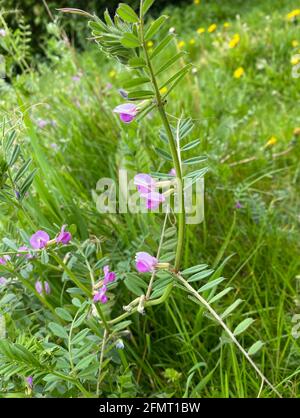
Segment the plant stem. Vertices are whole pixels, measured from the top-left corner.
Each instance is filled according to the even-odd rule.
[[[178,204],[178,235],[175,262],[175,268],[176,272],[179,271],[182,259],[184,245],[185,227],[185,210],[184,199],[183,182],[182,169],[179,156],[177,150],[176,142],[167,116],[164,107],[165,104],[162,100],[155,74],[147,49],[144,34],[144,24],[142,10],[143,0],[141,0],[140,9],[140,28],[141,40],[144,53],[152,84],[156,98],[156,104],[164,127],[169,141],[169,145],[173,161],[174,167],[176,171]]]
[[[180,274],[172,271],[172,275],[192,294],[209,312],[215,319],[223,328],[230,338],[238,348],[248,361],[263,381],[275,392],[278,397],[282,398],[281,394],[277,390],[267,378],[266,378],[247,352],[241,345],[238,341],[235,336],[232,332],[227,326],[223,320],[219,315],[210,305]]]
[[[168,209],[166,214],[160,239],[159,246],[157,251],[156,258],[159,259],[162,245],[163,243],[164,233],[165,231],[168,214]],[[146,295],[146,299],[147,301],[150,297],[152,291],[153,283],[155,278],[156,272],[156,270],[154,270],[151,276],[151,277],[147,290]]]
[[[99,367],[98,378],[97,383],[96,396],[99,397],[100,388],[101,378],[101,373],[103,361],[105,348],[107,337],[107,331],[105,328],[103,336],[101,351],[100,354]]]

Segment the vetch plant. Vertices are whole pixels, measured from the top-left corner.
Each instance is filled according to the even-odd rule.
[[[165,202],[165,195],[159,190],[167,181],[173,198],[165,215],[157,248],[143,248],[142,240],[138,241],[135,260],[133,254],[127,264],[133,271],[123,271],[121,267],[117,269],[111,259],[103,254],[101,241],[93,236],[81,242],[75,239],[73,231],[60,223],[55,230],[38,225],[29,235],[23,231],[22,242],[16,243],[6,238],[1,253],[1,286],[23,286],[26,290],[26,296],[33,295],[45,308],[45,327],[51,331],[51,338],[45,337],[20,336],[15,343],[0,339],[0,374],[9,376],[22,375],[28,393],[32,396],[40,378],[44,384],[44,393],[59,393],[70,394],[72,388],[76,388],[81,396],[90,397],[109,393],[111,387],[132,388],[132,376],[124,348],[129,334],[130,317],[135,314],[147,314],[147,309],[166,303],[175,286],[180,289],[184,295],[198,305],[200,313],[207,312],[207,316],[221,326],[229,339],[222,338],[220,343],[233,342],[261,379],[262,385],[267,384],[279,397],[280,394],[251,358],[264,344],[258,340],[246,351],[237,338],[250,327],[254,320],[247,316],[231,330],[227,321],[243,300],[237,299],[222,312],[218,313],[215,307],[233,288],[229,286],[219,290],[219,286],[227,280],[221,274],[228,259],[213,269],[206,264],[187,266],[184,250],[187,230],[186,217],[186,194],[185,181],[195,182],[203,177],[208,169],[201,164],[206,160],[206,156],[185,157],[186,153],[200,144],[198,139],[188,140],[195,124],[191,118],[171,118],[167,111],[170,95],[192,68],[191,64],[181,65],[179,70],[173,70],[176,63],[182,64],[183,51],[178,51],[168,60],[161,60],[162,52],[173,45],[175,38],[174,31],[168,31],[159,42],[153,42],[165,26],[168,17],[162,16],[146,23],[145,16],[155,0],[141,0],[139,14],[126,4],[120,4],[113,19],[106,10],[103,21],[96,16],[77,9],[66,8],[61,10],[67,13],[76,13],[88,18],[93,39],[108,57],[118,60],[128,72],[127,80],[122,87],[121,97],[127,102],[111,108],[111,114],[116,113],[114,124],[128,130],[128,124],[140,124],[149,113],[156,111],[161,120],[160,147],[156,148],[157,156],[169,164],[169,173],[137,173],[133,181],[147,207],[154,210]],[[0,162],[1,192],[8,202],[25,212],[22,203],[33,180],[35,170],[24,176],[31,162],[27,160],[15,169],[14,165],[19,155],[19,149],[9,135],[4,145],[5,154]],[[111,313],[117,287],[122,285],[121,280],[136,297],[125,306],[119,316],[112,317]],[[112,377],[111,359],[121,362],[124,372],[122,376]],[[169,370],[166,377],[175,380],[180,377]],[[63,285],[61,289],[56,285],[59,279]],[[173,210],[176,203],[180,210]],[[149,49],[149,42],[155,45]]]
[[[172,126],[166,110],[170,93],[191,69],[191,64],[186,65],[166,79],[165,75],[182,56],[182,52],[178,52],[169,61],[161,63],[158,58],[160,54],[174,40],[174,35],[169,32],[150,53],[147,46],[164,26],[167,20],[167,16],[162,16],[146,25],[145,16],[155,0],[141,0],[139,15],[128,5],[123,3],[119,5],[113,20],[106,10],[103,21],[95,16],[87,15],[92,19],[89,23],[93,38],[106,55],[116,59],[127,67],[130,72],[129,80],[122,86],[128,93],[126,98],[131,103],[121,104],[113,111],[119,113],[121,121],[125,123],[131,123],[135,119],[139,121],[151,111],[156,109],[161,119],[162,124],[161,139],[168,144],[169,150],[157,149],[159,155],[173,163],[172,176],[176,175],[176,185],[174,193],[180,205],[180,209],[177,215],[177,240],[174,266],[166,264],[165,269],[174,280],[173,284],[177,285],[186,292],[193,301],[206,309],[214,320],[224,329],[231,340],[246,358],[262,380],[279,396],[277,389],[273,386],[256,365],[250,357],[263,345],[259,340],[247,351],[241,346],[236,337],[247,329],[253,322],[253,318],[247,318],[237,325],[233,333],[224,321],[242,301],[237,300],[221,314],[217,313],[212,305],[218,301],[232,289],[228,287],[216,294],[217,286],[226,279],[219,277],[222,267],[214,271],[206,269],[207,265],[197,265],[181,271],[183,256],[186,228],[185,197],[183,184],[185,176],[199,178],[205,174],[205,170],[198,169],[191,173],[185,173],[185,167],[205,161],[202,156],[187,160],[182,159],[182,153],[196,145],[197,141],[181,146],[181,141],[193,130],[193,122],[189,119],[179,119],[177,126]],[[132,313],[134,306],[138,312],[143,312],[153,297],[152,290],[155,280],[156,271],[158,267],[159,249],[157,258],[145,252],[137,252],[136,257],[136,267],[139,273],[152,273],[146,294],[141,296],[126,307],[126,310]],[[147,206],[156,209],[163,200],[158,193],[154,191],[155,183],[149,174],[138,174],[135,178],[135,183],[141,196],[147,196]],[[210,276],[210,280],[197,290],[192,285]],[[86,13],[78,10],[61,9],[65,12],[74,12],[86,15]],[[165,230],[167,219],[166,215],[164,226]]]

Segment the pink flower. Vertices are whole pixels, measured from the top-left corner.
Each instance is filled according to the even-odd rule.
[[[176,172],[175,168],[173,168],[169,171],[169,175],[172,176],[176,177]]]
[[[50,294],[51,293],[51,289],[49,284],[46,280],[43,284],[40,280],[36,281],[35,286],[36,291],[41,295],[45,292],[46,294]]]
[[[72,238],[71,232],[65,231],[66,225],[63,225],[59,234],[56,239],[56,241],[57,243],[68,244]]]
[[[1,276],[0,279],[0,285],[5,285],[7,283],[7,279],[5,277]]]
[[[42,129],[48,125],[49,123],[48,121],[41,119],[37,122],[38,127]]]
[[[40,230],[31,236],[30,241],[32,248],[36,249],[40,249],[45,247],[50,239],[49,235],[44,231]]]
[[[21,257],[24,256],[28,259],[31,259],[33,256],[29,253],[25,253],[26,252],[24,251],[29,251],[28,247],[24,246],[22,246],[18,248],[18,251],[20,251],[25,252],[23,253],[18,253],[17,256],[17,257]]]
[[[133,121],[136,116],[138,112],[137,107],[135,104],[131,103],[126,103],[116,107],[114,110],[114,112],[119,114],[120,116],[121,121],[122,121],[125,123],[129,123]]]
[[[110,269],[108,265],[107,265],[103,267],[104,275],[104,282],[103,280],[104,285],[109,284],[107,283],[115,281],[116,277],[116,276],[115,272],[110,272]]]
[[[154,179],[148,174],[147,174],[139,173],[141,174],[137,174],[134,178],[134,183],[137,187],[138,192],[141,193],[148,193],[152,191],[154,191],[156,183]]]
[[[150,192],[152,193],[145,194],[141,194],[141,198],[142,197],[146,199],[146,207],[149,209],[153,210],[158,208],[160,204],[161,203],[165,201],[165,196],[162,194],[158,192]]]
[[[153,271],[158,261],[157,259],[146,252],[138,252],[136,255],[135,259],[136,263],[136,269],[141,273],[149,272]]]
[[[0,265],[6,265],[7,261],[10,261],[11,257],[9,255],[5,255],[1,258],[0,259]]]
[[[50,294],[51,293],[51,289],[49,284],[46,280],[44,283],[44,289],[46,294]]]
[[[32,376],[28,376],[25,380],[26,380],[26,384],[27,383],[29,388],[32,389],[33,387],[33,378]]]
[[[108,299],[106,295],[106,292],[107,290],[106,286],[102,286],[98,292],[94,295],[93,300],[94,303],[100,302],[104,304],[107,303]]]
[[[35,286],[35,288],[38,294],[39,292],[40,296],[43,292],[43,286],[41,281],[36,281]]]

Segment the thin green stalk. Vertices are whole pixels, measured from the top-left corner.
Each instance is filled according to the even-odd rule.
[[[159,89],[155,74],[147,49],[144,34],[144,22],[142,12],[143,0],[141,0],[140,7],[140,32],[142,45],[153,88],[156,96],[156,104],[164,127],[169,141],[169,145],[177,178],[177,191],[179,208],[178,209],[178,235],[175,262],[175,270],[179,271],[182,259],[184,245],[185,229],[185,210],[184,199],[183,182],[182,169],[179,156],[177,150],[176,142],[167,116],[164,108],[165,102],[163,102]]]
[[[161,235],[158,249],[156,254],[156,258],[159,260],[161,249],[163,242],[166,225],[167,220],[168,216],[168,210],[165,216],[163,227]],[[154,270],[151,276],[151,277],[147,290],[146,295],[146,299],[147,301],[150,297],[152,291],[153,283],[155,278],[156,272],[156,270]]]
[[[97,383],[96,396],[99,397],[100,390],[101,376],[102,367],[104,355],[105,347],[108,333],[107,332],[105,328],[103,336],[101,351],[100,354],[99,367]]]
[[[175,272],[171,272],[172,275],[192,294],[209,312],[214,318],[222,327],[233,342],[238,348],[248,361],[257,373],[262,380],[264,382],[273,390],[280,399],[282,396],[278,391],[267,378],[266,378],[247,352],[241,345],[238,341],[233,333],[227,326],[223,320],[218,314],[210,305],[191,285],[179,274]]]

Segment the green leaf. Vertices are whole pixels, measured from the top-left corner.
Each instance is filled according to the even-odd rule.
[[[250,356],[255,354],[262,348],[264,344],[263,342],[259,340],[259,341],[256,342],[249,348],[248,353]]]
[[[211,304],[217,301],[227,294],[228,293],[234,288],[231,287],[229,287],[220,292],[210,299],[208,300],[210,304]]]
[[[146,63],[144,59],[141,57],[134,57],[130,59],[129,58],[128,64],[130,67],[135,68],[141,68],[146,67]]]
[[[123,20],[126,22],[133,23],[135,23],[139,22],[139,18],[138,16],[132,8],[129,5],[122,3],[118,6],[117,13],[121,18]]]
[[[32,161],[31,159],[28,159],[20,168],[17,172],[14,178],[14,182],[16,182],[21,178],[22,178],[25,173],[29,167]]]
[[[186,53],[182,52],[178,52],[180,53],[176,54],[166,62],[157,70],[155,74],[156,76],[165,71],[170,67],[177,61]]]
[[[133,87],[150,82],[150,79],[146,77],[139,77],[137,78],[129,79],[127,82],[123,83],[123,88],[129,88]]]
[[[233,334],[236,336],[244,332],[254,321],[254,319],[250,318],[248,318],[244,320],[234,329]]]
[[[186,74],[190,69],[191,68],[191,64],[188,64],[176,73],[163,84],[160,88],[160,89],[167,86],[172,83],[173,83],[172,87],[169,90],[167,94],[171,93],[170,92],[178,83]]]
[[[163,15],[161,16],[153,22],[151,24],[145,34],[145,39],[146,41],[151,39],[159,30],[161,27],[165,22],[167,18],[167,16]]]
[[[214,271],[213,269],[208,269],[210,270],[205,270],[197,273],[191,276],[187,281],[190,282],[198,281],[203,279],[211,275]]]
[[[133,293],[138,296],[140,296],[145,293],[145,291],[147,288],[147,283],[146,283],[138,276],[132,273],[127,273],[126,278],[124,281],[125,284],[128,289]]]
[[[64,327],[56,323],[52,322],[50,322],[48,326],[53,333],[55,335],[61,338],[66,339],[68,338],[68,335]]]
[[[125,33],[121,39],[121,43],[124,47],[129,48],[136,48],[140,46],[140,43],[138,39],[134,34],[130,33]]]
[[[72,339],[72,343],[73,345],[78,344],[89,334],[90,331],[87,327],[76,334]]]
[[[196,164],[201,163],[207,161],[207,157],[205,156],[197,156],[199,157],[195,157],[182,161],[183,164],[188,165]]]
[[[205,285],[198,289],[199,294],[200,293],[210,289],[217,286],[218,285],[226,279],[222,277],[221,277],[205,284]]]
[[[41,263],[45,265],[47,265],[49,261],[49,257],[46,249],[43,249],[41,253]]]
[[[230,315],[243,301],[244,300],[238,299],[236,301],[225,310],[221,316],[222,319],[224,319]]]
[[[60,307],[59,307],[55,309],[55,311],[59,317],[66,321],[71,322],[73,319],[70,313],[66,310]]]
[[[18,247],[15,242],[11,240],[8,238],[4,238],[3,237],[2,242],[10,248],[16,251],[18,248]]]
[[[79,370],[87,368],[90,364],[95,358],[95,353],[92,353],[86,356],[77,363],[75,367],[75,370]]]
[[[182,152],[187,151],[192,149],[198,145],[200,144],[200,140],[199,139],[195,139],[197,140],[194,140],[182,147],[181,150]]]
[[[142,90],[138,91],[135,91],[131,92],[128,94],[128,98],[132,100],[142,100],[149,99],[153,97],[154,97],[154,93],[150,90]]]
[[[184,275],[187,275],[195,273],[199,271],[203,270],[209,266],[206,264],[200,264],[195,266],[194,266],[186,269],[182,271],[183,276]]]
[[[155,0],[145,0],[143,3],[142,8],[142,12],[143,16],[144,16],[153,4]]]
[[[155,58],[174,38],[174,35],[170,34],[168,34],[163,40],[159,42],[159,43],[155,48],[150,56],[151,59]]]
[[[20,146],[18,145],[17,144],[14,148],[10,158],[8,162],[8,163],[10,167],[14,165],[14,164],[18,158],[20,154]]]
[[[194,127],[194,123],[192,119],[190,118],[186,118],[188,119],[180,119],[176,132],[178,131],[178,132],[177,136],[182,140],[190,134]]]
[[[156,147],[155,149],[158,154],[164,158],[169,161],[173,161],[171,155],[167,152],[161,149]]]
[[[108,26],[114,27],[114,24],[107,9],[106,9],[104,13],[104,17],[105,21]]]

